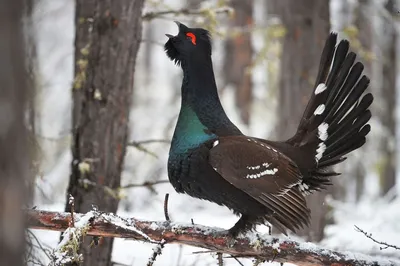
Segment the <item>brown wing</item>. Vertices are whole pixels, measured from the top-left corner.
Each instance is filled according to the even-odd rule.
[[[304,197],[300,192],[297,187],[301,180],[301,174],[298,168],[292,160],[274,148],[265,143],[259,142],[255,139],[244,136],[233,136],[229,137],[222,137],[214,142],[214,146],[210,151],[209,162],[215,170],[226,180],[236,187],[240,189],[271,210],[274,214],[274,218],[290,230],[295,231],[295,229],[301,227],[309,222],[309,210],[306,205]]]

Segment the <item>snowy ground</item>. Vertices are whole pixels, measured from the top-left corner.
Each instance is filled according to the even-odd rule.
[[[68,179],[71,156],[69,152],[69,136],[71,100],[70,95],[73,66],[74,8],[74,0],[41,0],[36,15],[41,90],[38,94],[37,101],[39,107],[37,115],[42,152],[42,175],[37,182],[36,204],[39,209],[60,211],[64,210],[65,191]],[[180,71],[166,57],[160,44],[164,42],[164,33],[175,33],[175,24],[164,21],[154,21],[149,25],[154,28],[152,38],[157,43],[152,46],[152,75],[148,77],[143,69],[144,49],[140,50],[137,65],[134,104],[131,115],[132,129],[131,140],[162,139],[169,139],[179,110]],[[390,202],[384,199],[376,199],[376,182],[372,175],[367,179],[372,200],[364,200],[358,204],[338,202],[331,202],[335,208],[333,213],[336,224],[326,227],[326,238],[321,244],[325,247],[345,251],[355,251],[374,254],[400,256],[391,250],[379,250],[379,247],[354,229],[356,225],[372,234],[377,239],[400,246],[400,199]],[[125,198],[121,201],[119,214],[128,217],[135,217],[148,220],[164,220],[163,201],[165,193],[170,193],[170,215],[174,221],[188,222],[192,219],[198,224],[228,228],[234,224],[237,218],[226,209],[213,204],[176,194],[169,184],[156,185],[157,196],[145,188],[134,188],[124,191]],[[268,135],[274,122],[273,107],[268,99],[268,91],[264,89],[265,79],[265,65],[261,65],[255,71],[254,77],[256,96],[252,126],[247,128],[240,124],[233,103],[232,90],[226,89],[222,97],[229,116],[248,134],[264,137]],[[169,146],[161,143],[145,146],[159,156],[157,158],[132,148],[127,153],[122,185],[129,183],[141,183],[146,180],[166,179],[166,162]],[[192,254],[200,249],[175,245],[168,245],[154,265],[216,265],[216,257],[208,254]],[[152,253],[152,245],[117,238],[113,253],[113,261],[126,265],[144,265]],[[59,233],[34,230],[40,240],[50,247],[56,247]],[[213,58],[217,69],[221,64],[221,48],[217,39]],[[227,259],[225,265],[239,265],[234,259]],[[243,260],[243,265],[252,265],[250,260]],[[260,227],[260,231],[266,232],[266,227]],[[172,2],[175,6],[177,1],[170,0],[165,2]],[[259,49],[260,43],[254,44]]]

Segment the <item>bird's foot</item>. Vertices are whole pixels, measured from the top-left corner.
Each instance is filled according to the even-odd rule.
[[[213,233],[213,237],[221,237],[226,239],[226,243],[228,247],[233,247],[234,243],[235,244],[237,236],[237,234],[236,234],[230,230],[221,230]]]

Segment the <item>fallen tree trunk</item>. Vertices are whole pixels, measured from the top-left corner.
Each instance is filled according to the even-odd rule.
[[[223,229],[191,224],[181,224],[164,221],[145,221],[132,218],[123,218],[113,214],[94,211],[84,214],[74,213],[72,219],[70,213],[28,210],[28,226],[33,229],[63,231],[81,220],[90,221],[86,234],[93,236],[126,238],[158,244],[161,242],[166,244],[175,243],[189,245],[231,255],[237,257],[248,257],[263,260],[273,260],[279,262],[289,262],[300,266],[323,265],[339,266],[378,265],[400,265],[400,261],[346,252],[339,252],[321,248],[311,243],[301,243],[285,238],[278,238],[270,236],[260,236],[250,233],[243,237],[235,239],[230,238]]]

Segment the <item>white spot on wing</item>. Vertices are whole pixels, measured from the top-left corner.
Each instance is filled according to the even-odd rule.
[[[303,183],[300,183],[298,186],[301,193],[305,196],[309,195],[310,194],[311,194],[310,188],[307,184]]]
[[[213,147],[217,146],[219,144],[219,140],[217,140],[213,142]]]
[[[278,195],[279,196],[283,196],[291,189],[295,186],[299,185],[301,182],[302,181],[298,181],[298,182],[287,185],[285,188],[281,189],[281,190]]]
[[[325,110],[325,106],[324,104],[320,104],[316,109],[314,112],[314,115],[321,115]]]
[[[272,169],[267,169],[261,172],[254,174],[247,174],[245,178],[252,179],[260,178],[266,175],[273,175],[277,173],[278,171],[277,167]]]
[[[328,124],[324,122],[322,123],[318,126],[318,135],[319,139],[323,141],[327,140],[328,136],[328,132],[327,132],[329,125],[330,124]]]
[[[255,166],[247,166],[246,168],[250,170],[256,170],[260,169],[261,166],[259,165]]]
[[[327,89],[326,84],[322,83],[320,84],[319,84],[315,90],[315,95],[319,94],[321,93]]]
[[[316,151],[317,153],[315,157],[315,158],[317,162],[322,158],[323,154],[324,153],[326,149],[326,145],[323,143],[319,143],[318,147]]]

